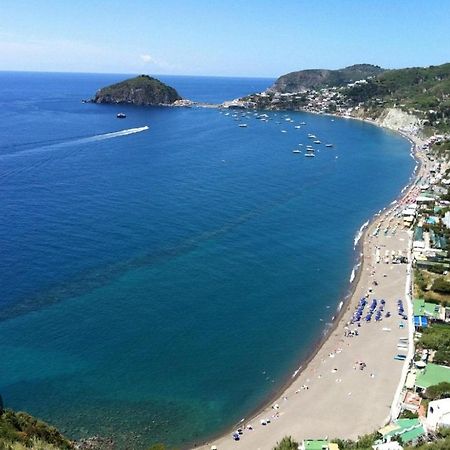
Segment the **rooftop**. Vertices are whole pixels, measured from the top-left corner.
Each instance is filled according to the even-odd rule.
[[[430,386],[438,384],[441,382],[450,382],[450,367],[441,366],[433,363],[429,363],[423,370],[418,373],[416,380],[416,386],[420,388],[425,389]]]
[[[434,318],[439,319],[440,315],[439,314],[439,305],[432,303],[427,302],[423,299],[414,299],[413,304],[413,312],[414,316],[426,316]]]
[[[379,431],[383,436],[384,439],[389,439],[395,436],[401,436],[402,442],[407,443],[416,441],[421,435],[425,434],[422,424],[418,418],[412,419],[398,419],[393,423],[383,428]]]

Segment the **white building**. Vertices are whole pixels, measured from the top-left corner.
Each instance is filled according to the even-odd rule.
[[[378,444],[377,444],[371,447],[375,450],[403,450],[403,447],[396,441],[392,441],[384,443]]]
[[[450,397],[445,399],[437,400],[429,402],[428,409],[426,421],[426,428],[430,431],[435,432],[438,428],[443,427],[450,427]]]

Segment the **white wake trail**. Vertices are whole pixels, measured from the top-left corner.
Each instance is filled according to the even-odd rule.
[[[132,128],[119,131],[102,134],[84,138],[76,139],[71,140],[54,144],[34,148],[17,152],[0,155],[0,160],[12,158],[29,155],[30,154],[44,152],[73,145],[89,143],[130,135],[142,132],[148,130],[150,126],[144,126],[142,127]]]

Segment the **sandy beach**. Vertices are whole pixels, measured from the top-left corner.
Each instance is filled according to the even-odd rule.
[[[402,218],[398,214],[404,204],[409,203],[420,193],[415,181],[426,176],[427,164],[420,164],[415,174],[415,178],[399,199],[373,218],[361,239],[362,263],[351,298],[345,304],[339,320],[315,355],[291,383],[278,397],[252,418],[248,418],[221,437],[199,447],[206,450],[215,445],[218,450],[233,449],[269,450],[285,436],[291,436],[296,440],[315,438],[344,438],[355,439],[360,435],[374,431],[390,420],[391,408],[395,409],[396,396],[406,362],[394,359],[397,354],[406,354],[408,350],[401,341],[409,337],[411,321],[402,319],[397,312],[398,300],[402,300],[406,315],[410,311],[405,297],[410,288],[408,274],[410,267],[407,263],[392,264],[392,255],[408,255],[411,232],[404,228]],[[375,321],[375,313],[369,323],[364,319],[374,298],[378,301],[375,312],[381,308],[381,299],[385,301],[380,321]],[[359,325],[350,323],[362,297],[368,299]],[[406,135],[415,145],[416,159],[421,160],[420,139]],[[232,433],[238,428],[242,428],[239,442],[232,439]],[[391,317],[385,317],[388,311]]]

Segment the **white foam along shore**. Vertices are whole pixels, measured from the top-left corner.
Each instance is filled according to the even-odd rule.
[[[378,324],[369,323],[358,329],[358,337],[347,339],[352,314],[360,299],[367,295],[385,299],[387,308],[395,310],[395,302],[400,298],[405,298],[405,288],[410,282],[410,269],[402,265],[386,266],[383,260],[376,261],[376,255],[382,247],[391,250],[409,252],[410,233],[403,229],[389,235],[374,233],[382,224],[393,225],[395,213],[409,194],[424,171],[417,148],[421,143],[418,138],[403,132],[401,134],[413,144],[412,153],[417,162],[409,184],[402,189],[399,199],[377,213],[371,221],[363,224],[355,237],[354,246],[362,240],[362,257],[359,272],[355,266],[351,276],[350,284],[357,278],[350,300],[339,304],[338,316],[327,336],[309,360],[295,371],[290,382],[268,403],[255,414],[237,424],[245,430],[239,442],[233,441],[229,432],[201,447],[206,449],[213,445],[220,449],[270,449],[285,436],[289,435],[298,440],[325,436],[356,439],[361,434],[371,432],[385,424],[396,410],[395,406],[408,359],[402,364],[395,360],[398,338],[404,333],[398,324],[398,318],[387,319]],[[365,369],[360,371],[357,364],[363,361]],[[409,348],[413,350],[413,343],[410,338]],[[359,420],[350,420],[353,416]],[[379,126],[372,121],[367,122]],[[407,313],[411,314],[410,306]]]
[[[366,229],[369,224],[369,220],[365,222],[361,226],[356,235],[354,239],[354,249],[357,246],[360,240],[363,235],[364,230]]]

